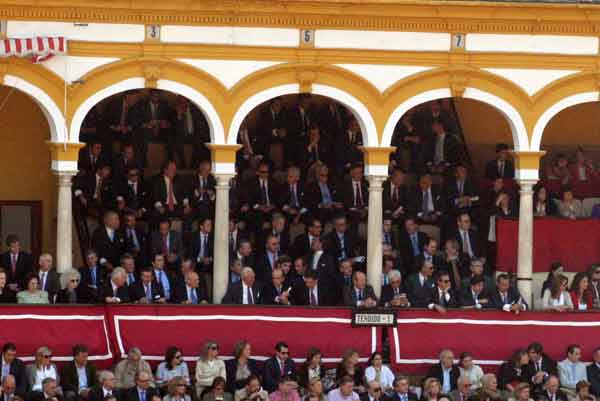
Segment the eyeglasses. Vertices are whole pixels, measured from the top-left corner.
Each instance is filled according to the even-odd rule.
[[[380,388],[377,388],[373,389],[373,392],[380,392],[383,390]]]
[[[259,174],[267,174],[270,172],[266,170],[259,170],[259,172],[258,170]]]
[[[210,346],[209,349],[212,350],[218,350],[219,349],[218,346]]]
[[[444,283],[448,283],[451,281],[448,279],[444,279],[446,280],[440,280],[438,281]]]
[[[78,283],[81,281],[78,279],[73,279],[69,281],[72,283]]]
[[[594,274],[600,274],[600,270],[596,270],[598,271],[594,271]]]
[[[42,355],[42,357],[46,359],[50,359],[51,357],[51,355]]]
[[[182,355],[175,355],[175,357],[173,358],[177,359],[181,359],[182,357]]]
[[[289,355],[289,351],[281,351],[280,354],[285,355]]]

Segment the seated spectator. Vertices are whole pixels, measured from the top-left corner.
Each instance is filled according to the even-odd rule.
[[[410,196],[410,200],[412,200],[412,204],[410,208],[412,213],[416,215],[420,223],[424,224],[443,225],[443,216],[445,212],[445,205],[446,203],[441,192],[437,187],[433,187],[431,175],[425,174],[419,178],[418,186]]]
[[[103,401],[108,397],[113,396],[119,401],[120,401],[120,392],[115,386],[116,381],[114,375],[111,371],[105,370],[98,373],[98,385],[90,390],[89,397],[89,401]]]
[[[508,145],[504,143],[497,144],[495,149],[496,153],[496,158],[486,164],[485,173],[485,178],[489,180],[494,180],[499,178],[504,179],[513,179],[515,176],[515,171],[513,162],[508,158],[510,149]]]
[[[455,215],[458,213],[470,213],[476,210],[479,205],[480,198],[475,186],[469,177],[467,168],[463,165],[459,165],[455,168],[453,180],[447,180],[446,187],[446,194],[445,196],[448,202],[448,209]]]
[[[117,389],[129,389],[136,385],[136,375],[139,372],[144,372],[148,374],[151,380],[153,379],[152,371],[150,365],[144,360],[143,360],[141,352],[139,348],[134,347],[129,349],[127,354],[127,358],[122,360],[115,366],[114,373],[116,381],[115,385]],[[153,383],[151,383],[152,387]]]
[[[275,391],[282,378],[287,377],[294,380],[296,375],[296,371],[295,364],[289,353],[289,348],[287,344],[280,341],[275,346],[275,355],[265,361],[264,365],[263,384],[264,389],[269,392]]]
[[[488,399],[492,401],[499,401],[503,399],[502,395],[498,389],[498,382],[496,377],[493,373],[488,373],[483,376],[481,380],[482,386],[478,392],[480,399]]]
[[[374,352],[369,359],[368,366],[365,370],[365,376],[367,383],[374,382],[379,386],[382,391],[379,395],[380,397],[393,389],[394,374],[390,368],[383,364],[383,358],[382,354],[378,352]]]
[[[440,380],[434,377],[428,377],[424,382],[423,387],[423,391],[421,396],[420,401],[442,401],[442,392],[441,387]]]
[[[231,393],[225,391],[226,387],[226,380],[222,377],[219,376],[214,379],[212,384],[208,390],[204,392],[204,396],[200,399],[203,401],[215,401],[219,400],[226,401],[233,401],[233,397]]]
[[[485,289],[485,279],[483,275],[474,275],[470,280],[469,287],[463,289],[459,302],[463,309],[469,309],[473,308],[477,310],[490,307],[489,296]]]
[[[507,192],[501,191],[497,196],[494,205],[492,209],[491,214],[497,218],[513,218],[518,216],[518,211],[516,207],[513,203],[513,200],[510,194]]]
[[[95,300],[95,296],[89,287],[81,285],[81,275],[77,270],[72,269],[63,273],[60,278],[65,287],[58,291],[56,299],[56,303],[71,304],[76,304],[89,303]]]
[[[410,391],[409,381],[408,377],[404,376],[397,376],[394,380],[393,394],[389,398],[390,401],[417,401],[417,395]]]
[[[258,381],[259,371],[257,361],[251,358],[251,345],[246,341],[242,340],[235,344],[233,350],[234,358],[226,361],[226,375],[228,387],[231,392],[235,392],[243,388],[250,380],[251,376],[255,376]],[[260,381],[258,385],[260,388]]]
[[[443,258],[441,269],[445,271],[449,272],[453,288],[459,291],[463,288],[463,278],[468,270],[469,261],[474,260],[483,260],[478,258],[471,258],[468,253],[460,252],[460,243],[454,238],[450,238],[445,241],[444,249],[442,258]],[[468,238],[466,243],[469,244]]]
[[[96,367],[87,360],[89,355],[87,347],[81,344],[76,344],[73,348],[73,360],[62,367],[61,374],[62,389],[66,401],[76,401],[81,398],[87,399],[89,394],[90,389],[96,385],[97,375]]]
[[[570,219],[575,219],[584,217],[584,214],[582,202],[578,199],[575,199],[573,193],[572,189],[566,188],[563,192],[562,200],[559,204],[558,208],[559,214],[562,217]]]
[[[27,274],[33,271],[33,259],[30,254],[22,250],[19,236],[11,234],[6,237],[7,252],[0,254],[0,266],[4,267],[7,275],[7,282],[9,290],[16,292],[24,288],[24,282]]]
[[[372,287],[366,283],[366,275],[358,270],[353,275],[353,286],[345,287],[343,292],[344,302],[346,306],[371,308],[377,306],[377,298]]]
[[[512,394],[515,390],[518,384],[523,382],[528,383],[528,371],[529,357],[528,352],[524,349],[519,349],[513,353],[509,361],[502,364],[499,370],[498,377],[499,377],[498,384],[499,388]]]
[[[203,346],[201,354],[197,361],[195,371],[195,387],[198,400],[204,391],[211,386],[214,386],[215,379],[219,377],[225,379],[227,375],[224,361],[218,358],[219,350],[219,344],[213,341],[207,341]]]
[[[548,190],[542,184],[535,189],[533,201],[533,208],[535,217],[542,217],[553,216],[557,214],[557,208],[555,203],[548,194]]]
[[[131,300],[135,303],[148,304],[158,303],[161,304],[166,302],[162,287],[154,278],[153,272],[151,268],[148,267],[143,269],[140,274],[140,278],[128,288]]]
[[[177,174],[177,166],[175,162],[171,160],[164,163],[162,170],[162,174],[157,177],[153,185],[151,201],[154,208],[153,213],[156,218],[165,218],[191,216],[192,210],[188,196],[186,195],[185,184],[182,177]]]
[[[441,271],[437,274],[436,281],[436,286],[429,291],[427,304],[425,306],[431,310],[435,310],[440,313],[446,313],[447,308],[455,308],[459,306],[459,301],[457,296],[451,286],[451,282],[449,272]]]
[[[558,373],[556,362],[549,357],[543,352],[543,348],[541,344],[537,342],[533,342],[528,346],[527,351],[529,356],[528,377],[531,377],[532,389],[534,396],[543,393],[543,385],[550,375],[557,375]]]
[[[554,276],[552,287],[545,291],[542,300],[542,310],[551,310],[561,312],[573,310],[573,304],[569,292],[567,291],[568,287],[568,278],[563,275]]]
[[[542,286],[541,297],[543,297],[547,289],[551,289],[554,281],[555,277],[559,276],[563,274],[564,270],[562,263],[557,261],[552,263],[550,267],[550,270]]]
[[[27,397],[27,401],[57,401],[62,400],[61,392],[56,379],[51,377],[47,377],[42,380],[40,390],[32,391]]]
[[[100,265],[109,272],[119,264],[121,255],[125,253],[127,244],[122,234],[119,230],[120,224],[119,215],[113,211],[104,212],[103,224],[94,231],[91,241],[92,247],[96,250]]]
[[[591,391],[597,398],[600,394],[600,347],[595,349],[592,355],[593,357],[593,363],[587,366],[587,376],[591,387]]]
[[[121,267],[116,267],[112,272],[109,281],[102,290],[102,298],[106,304],[118,304],[130,302],[130,297],[128,289],[126,285],[127,275],[125,270]]]
[[[0,396],[3,401],[12,401],[19,400],[23,401],[16,392],[17,391],[15,377],[11,374],[6,374],[2,379],[0,383]]]
[[[167,388],[167,395],[163,399],[163,401],[191,401],[191,397],[186,394],[186,387],[190,382],[183,377],[179,376],[175,376],[169,380]]]
[[[574,277],[570,291],[570,296],[574,309],[580,311],[591,310],[593,307],[593,302],[592,293],[589,289],[589,279],[585,272],[579,272]]]
[[[254,375],[250,375],[247,379],[244,387],[237,390],[234,395],[234,401],[269,401],[269,395],[266,391],[262,389],[260,380],[258,376]]]
[[[435,288],[435,283],[432,277],[434,269],[432,262],[423,259],[420,266],[420,271],[412,275],[408,278],[407,287],[410,303],[413,305],[424,305],[427,301],[428,295],[431,289]]]
[[[450,401],[460,401],[467,400],[472,395],[472,391],[471,386],[472,384],[469,377],[465,376],[460,376],[457,380],[457,388],[448,394]]]
[[[262,289],[260,283],[256,282],[254,271],[249,267],[243,267],[241,274],[241,281],[230,285],[222,301],[223,304],[230,304],[249,305],[260,304],[262,299]]]
[[[560,385],[559,378],[554,375],[550,375],[545,383],[543,393],[538,397],[543,397],[549,401],[567,401],[568,399],[567,394],[560,389]]]
[[[95,216],[100,215],[105,211],[115,206],[115,188],[111,176],[111,166],[105,162],[99,162],[95,171],[90,174],[85,174],[77,176],[74,187],[74,196],[79,202],[80,208]]]
[[[38,275],[39,279],[40,290],[47,292],[50,303],[54,303],[55,299],[57,293],[60,288],[59,276],[57,272],[53,268],[53,260],[52,255],[46,253],[39,256],[39,264],[36,273]]]
[[[172,346],[167,348],[164,361],[159,364],[156,370],[156,386],[162,389],[167,388],[172,378],[179,377],[183,379],[186,386],[190,384],[190,377],[187,363],[183,360],[183,356],[181,351],[178,347]]]
[[[378,401],[387,400],[387,396],[384,394],[383,389],[380,383],[377,380],[367,381],[367,392],[360,395],[360,401]]]
[[[581,363],[581,347],[576,344],[572,344],[567,347],[567,355],[565,359],[558,363],[558,371],[562,390],[566,392],[568,395],[575,396],[576,386],[577,383],[582,380],[587,381],[587,372],[586,367],[582,361]]]
[[[0,268],[0,304],[9,303],[16,303],[16,295],[15,291],[11,290],[8,284],[8,279],[7,272],[2,268]]]
[[[343,380],[344,377],[348,377],[352,378],[354,385],[354,392],[362,393],[366,390],[363,384],[365,375],[364,370],[359,364],[359,353],[353,349],[347,349],[344,353],[342,360],[337,366],[336,371],[336,380],[338,383]]]
[[[402,281],[402,274],[397,270],[391,270],[388,274],[389,284],[382,287],[380,305],[386,307],[410,307],[411,305],[409,300],[408,293]]]
[[[443,174],[450,168],[460,162],[462,155],[461,146],[453,133],[447,133],[446,128],[440,121],[434,121],[431,125],[431,129],[434,135],[433,139],[429,141],[425,148],[425,161],[427,166],[432,173]]]
[[[284,376],[278,380],[278,389],[275,391],[269,394],[269,399],[272,401],[300,401],[300,396],[297,389],[298,385],[291,376]]]
[[[327,401],[359,401],[359,396],[354,390],[355,380],[350,376],[344,376],[338,379],[338,388],[334,389],[329,392],[327,397]]]
[[[416,266],[416,257],[420,255],[426,243],[428,238],[426,234],[419,231],[419,227],[415,218],[409,216],[405,219],[403,229],[400,236],[400,241],[401,245],[400,252],[402,256],[403,266],[405,266],[407,272],[411,273],[419,270],[421,266]]]
[[[26,289],[17,293],[17,303],[22,304],[49,304],[48,293],[39,289],[39,280],[38,276],[34,273],[30,273],[26,278],[24,283]]]
[[[405,181],[405,174],[400,168],[394,168],[390,177],[383,185],[383,209],[384,213],[388,213],[393,220],[400,223],[404,220],[408,211],[408,195],[406,186],[404,185]]]
[[[576,388],[576,392],[577,396],[574,399],[574,401],[596,401],[596,397],[590,393],[591,385],[589,382],[582,380],[577,383]]]
[[[445,394],[449,393],[457,388],[457,380],[460,375],[460,371],[458,367],[453,364],[454,355],[452,351],[448,349],[445,349],[440,352],[440,362],[432,366],[428,371],[425,378],[433,378],[437,380],[440,387],[440,392]],[[424,393],[426,390],[426,383],[424,386]]]
[[[308,270],[292,287],[292,301],[294,305],[327,306],[333,306],[337,300],[333,299],[334,294],[332,289],[323,283],[325,279],[321,280],[314,270]]]
[[[415,259],[415,266],[422,266],[423,261],[428,261],[432,263],[435,270],[441,270],[444,264],[444,258],[439,254],[438,249],[438,241],[432,238],[427,238],[423,247],[422,251]]]
[[[534,401],[532,400],[534,399],[530,398],[531,391],[530,393],[530,387],[528,383],[519,383],[515,388],[514,392],[514,396],[508,399],[510,400],[507,401]]]
[[[364,256],[359,255],[359,241],[356,235],[349,229],[347,219],[344,215],[339,215],[333,218],[334,229],[323,238],[325,245],[324,250],[332,254],[337,261],[340,261],[351,257],[354,263],[363,263],[365,259]]]
[[[589,283],[588,285],[594,304],[593,303],[594,308],[600,308],[600,264],[594,263],[589,266],[587,273],[588,273],[588,279]]]
[[[152,375],[145,371],[140,371],[135,374],[135,385],[126,391],[122,392],[124,399],[133,401],[138,400],[148,400],[155,395],[159,395],[158,391],[152,386],[153,382]]]
[[[51,360],[52,356],[52,352],[47,346],[42,346],[36,350],[34,362],[26,366],[26,374],[29,391],[42,391],[42,383],[44,379],[51,378],[58,381],[59,377],[59,372],[57,367]]]
[[[470,382],[470,389],[473,391],[480,389],[482,385],[481,381],[484,375],[482,368],[478,365],[474,364],[473,359],[473,355],[469,352],[463,352],[460,356],[459,361],[459,365],[460,375],[469,378]]]
[[[316,379],[321,380],[325,376],[326,370],[322,363],[322,354],[320,350],[316,348],[310,348],[307,355],[306,360],[300,367],[298,371],[298,381],[300,386],[304,388],[309,387],[312,382]],[[321,385],[322,388],[322,382]]]
[[[495,284],[492,278],[484,273],[485,267],[484,268],[485,260],[482,258],[476,258],[471,260],[469,267],[470,274],[463,279],[462,286],[464,288],[469,288],[471,285],[471,280],[475,277],[480,276],[484,278],[484,290],[489,296],[495,286]]]
[[[323,382],[320,377],[313,377],[309,382],[308,386],[305,386],[307,389],[305,396],[302,399],[302,401],[325,401],[326,399]]]
[[[284,285],[285,276],[281,269],[275,268],[271,273],[271,280],[264,288],[262,300],[264,304],[273,305],[291,305],[290,295],[292,291],[292,287],[285,288]]]
[[[592,159],[587,159],[583,150],[584,149],[579,146],[575,154],[575,162],[569,166],[569,170],[570,174],[574,181],[578,181],[582,182],[594,180],[598,176],[598,172],[594,166]]]
[[[4,375],[12,375],[15,382],[16,390],[17,394],[25,394],[28,385],[27,381],[26,368],[24,364],[17,356],[17,349],[14,343],[7,342],[3,345],[0,357],[0,372]]]
[[[506,312],[511,312],[517,314],[523,311],[527,310],[527,305],[517,289],[511,286],[509,276],[505,273],[499,274],[496,279],[496,287],[490,296],[490,307],[496,309],[502,310]]]
[[[546,170],[545,174],[547,179],[552,180],[560,181],[561,185],[566,185],[570,183],[572,179],[568,166],[568,158],[562,153],[558,153],[555,157],[551,164]]]

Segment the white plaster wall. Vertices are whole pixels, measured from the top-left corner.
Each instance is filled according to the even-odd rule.
[[[399,32],[373,31],[333,30],[317,30],[315,34],[315,47],[320,48],[345,48],[368,49],[391,50],[420,51],[449,51],[451,44],[451,35],[446,33]]]
[[[488,68],[484,70],[500,76],[511,81],[523,89],[528,95],[532,96],[544,87],[552,83],[552,82],[567,76],[579,72],[575,70],[553,70],[531,69],[512,69]]]
[[[231,89],[238,82],[245,77],[259,70],[273,66],[282,62],[262,61],[228,60],[215,60],[193,59],[178,59],[178,61],[191,65],[206,72],[219,80],[227,89]]]
[[[90,23],[85,26],[80,26],[73,23],[64,22],[30,21],[8,21],[7,26],[7,36],[13,38],[23,38],[37,36],[63,36],[70,40],[112,42],[142,42],[145,37],[145,29],[143,25],[125,24]]]
[[[522,35],[500,34],[467,34],[466,41],[466,51],[473,51],[519,52],[536,53],[549,53],[573,55],[593,55],[598,53],[598,37],[546,35]]]
[[[386,65],[358,64],[338,64],[337,66],[348,70],[360,76],[371,83],[382,93],[397,82],[405,78],[423,71],[431,70],[434,67],[416,66]]]
[[[90,57],[68,56],[55,56],[41,63],[41,65],[58,75],[64,80],[72,82],[77,80],[89,72],[96,68],[119,60],[118,58],[102,57]]]
[[[190,26],[166,25],[161,27],[161,41],[167,43],[193,43],[248,46],[294,47],[299,46],[299,37],[300,33],[299,29],[274,28],[232,27],[212,27]]]

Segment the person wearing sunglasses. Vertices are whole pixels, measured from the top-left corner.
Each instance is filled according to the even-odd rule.
[[[289,376],[295,381],[296,374],[296,370],[294,362],[290,357],[289,348],[287,344],[280,341],[275,346],[275,355],[267,360],[264,365],[264,379],[263,383],[264,389],[270,393],[275,391],[278,387],[278,385],[283,377]]]
[[[214,385],[214,382],[217,377],[225,378],[227,377],[225,365],[224,361],[218,358],[219,350],[218,344],[214,341],[207,341],[204,345],[200,356],[196,364],[195,377],[196,382],[195,387],[198,399],[201,399],[203,393],[208,388]]]
[[[438,275],[436,282],[437,286],[430,290],[429,299],[426,307],[431,310],[435,310],[440,313],[445,313],[448,308],[454,308],[459,306],[458,300],[451,286],[450,274],[446,271],[441,271]]]
[[[156,385],[164,390],[166,389],[170,380],[176,377],[182,377],[186,385],[190,385],[190,379],[188,367],[186,363],[183,359],[182,351],[176,347],[172,346],[167,348],[164,361],[159,364],[156,371]]]
[[[43,346],[38,348],[35,354],[35,360],[33,363],[26,366],[26,374],[28,386],[28,391],[42,391],[42,382],[47,378],[55,379],[58,383],[59,377],[58,370],[55,364],[51,362],[52,352],[47,346]]]
[[[367,392],[360,395],[360,401],[381,401],[388,398],[384,394],[383,390],[379,382],[375,380],[372,380],[367,383]]]
[[[80,273],[76,270],[72,269],[62,274],[61,279],[62,289],[58,291],[56,302],[58,304],[75,304],[90,303],[94,297],[94,295],[89,287],[80,285],[81,279]]]
[[[214,379],[211,387],[205,393],[203,397],[202,396],[202,401],[233,401],[233,395],[230,393],[225,391],[226,389],[226,381],[224,377],[219,376]]]

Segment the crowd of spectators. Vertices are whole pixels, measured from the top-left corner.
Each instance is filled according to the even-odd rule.
[[[15,343],[5,343],[2,349],[0,397],[5,401],[157,401],[416,401],[595,401],[600,394],[600,348],[592,351],[593,362],[587,366],[581,360],[582,348],[576,344],[568,344],[563,361],[555,361],[546,354],[541,343],[535,342],[515,351],[497,370],[497,374],[484,372],[469,351],[461,353],[456,365],[453,350],[443,349],[438,362],[429,367],[426,374],[407,376],[385,364],[383,354],[375,351],[364,365],[357,350],[347,348],[337,365],[324,365],[322,352],[315,348],[310,348],[302,364],[295,362],[289,346],[281,340],[275,344],[274,354],[262,363],[253,358],[251,344],[243,340],[234,345],[233,358],[225,360],[220,357],[219,343],[207,340],[198,356],[186,358],[178,347],[172,345],[166,349],[164,360],[153,369],[137,347],[131,348],[127,356],[111,369],[99,370],[90,359],[87,347],[81,344],[73,345],[73,359],[58,366],[52,361],[52,350],[46,346],[39,347],[31,364],[26,365],[18,358]],[[196,362],[191,370],[186,360]]]

